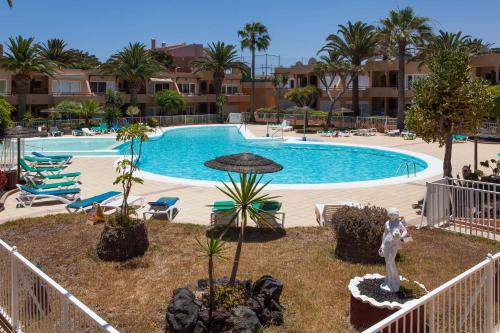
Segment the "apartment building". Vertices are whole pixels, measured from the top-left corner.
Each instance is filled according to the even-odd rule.
[[[199,44],[181,44],[167,46],[164,42],[160,47],[156,48],[156,42],[153,38],[151,42],[151,48],[170,53],[174,58],[176,66],[174,70],[159,73],[143,84],[138,94],[138,103],[144,115],[158,115],[160,111],[154,100],[155,93],[161,90],[168,89],[177,91],[185,97],[187,105],[182,114],[203,114],[216,112],[215,96],[211,72],[201,72],[195,73],[190,66],[190,62],[203,54],[203,46]],[[125,103],[130,103],[130,98],[126,82],[115,76],[108,75],[97,68],[90,70],[60,69],[52,76],[36,74],[31,77],[30,91],[27,97],[28,110],[36,117],[45,117],[41,110],[55,106],[63,100],[82,101],[88,99],[96,99],[99,103],[104,104],[104,94],[107,89],[117,90],[123,93],[125,98]],[[249,95],[243,92],[241,85],[242,73],[235,71],[228,71],[223,86],[223,92],[226,96],[225,113],[246,111],[249,104]],[[13,74],[0,69],[0,93],[13,105],[17,105],[17,93]]]
[[[364,116],[385,116],[395,117],[397,113],[397,84],[398,64],[396,60],[385,60],[374,58],[369,60],[364,64],[362,73],[359,77],[360,114]],[[289,89],[314,85],[321,91],[321,95],[312,107],[328,112],[330,103],[326,94],[326,90],[314,72],[314,60],[307,64],[298,63],[289,67],[276,68],[276,74],[287,74],[289,78],[287,88]],[[484,79],[492,84],[500,84],[500,50],[493,49],[475,56],[471,60],[471,74]],[[411,102],[413,95],[411,88],[412,83],[428,75],[428,69],[418,62],[408,62],[405,67],[405,96],[407,107]],[[352,108],[352,89],[348,90],[336,107]],[[281,108],[293,107],[293,103],[283,100],[279,103]],[[337,89],[340,82],[336,81],[332,89]],[[276,106],[276,98],[274,104],[266,106]]]

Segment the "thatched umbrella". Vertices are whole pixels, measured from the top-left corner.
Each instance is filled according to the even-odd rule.
[[[333,110],[334,113],[341,113],[342,115],[342,127],[344,127],[344,115],[347,113],[354,113],[354,110],[345,107],[341,107]]]
[[[223,171],[246,173],[261,174],[278,172],[282,170],[283,166],[261,156],[249,153],[240,153],[238,154],[228,155],[215,158],[204,163],[204,165],[210,168]]]
[[[20,170],[21,148],[21,140],[27,138],[35,137],[38,136],[38,132],[32,129],[21,127],[23,126],[18,126],[6,129],[3,134],[3,139],[17,139],[17,175],[19,180],[21,172]],[[4,142],[4,148],[6,146]]]

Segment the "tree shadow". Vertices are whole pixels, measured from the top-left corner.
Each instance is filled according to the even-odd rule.
[[[266,227],[262,228],[254,227],[246,227],[245,230],[244,241],[248,243],[259,243],[273,241],[282,238],[286,236],[286,230],[283,228],[272,228]],[[239,231],[240,229],[236,227],[231,227],[217,226],[210,228],[206,231],[206,236],[210,238],[216,238],[221,237],[221,239],[227,242],[238,242]]]

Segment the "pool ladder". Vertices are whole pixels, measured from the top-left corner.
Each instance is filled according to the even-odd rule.
[[[397,170],[396,172],[396,176],[398,176],[402,171],[406,171],[407,177],[409,178],[411,174],[411,169],[413,169],[413,174],[415,178],[416,176],[417,170],[416,166],[416,162],[412,161],[402,161],[399,165]]]

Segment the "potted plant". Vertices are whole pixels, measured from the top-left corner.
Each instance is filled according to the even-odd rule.
[[[129,206],[128,200],[133,184],[137,183],[142,184],[144,180],[134,175],[139,169],[138,165],[142,154],[143,145],[148,139],[147,133],[151,131],[144,124],[133,124],[118,131],[116,140],[129,143],[129,155],[124,157],[117,165],[116,170],[119,174],[113,184],[121,184],[123,191],[123,200],[120,208],[118,212],[110,218],[104,226],[97,248],[98,257],[103,260],[110,261],[122,261],[144,254],[149,246],[146,226],[142,220],[138,219],[133,208]]]

